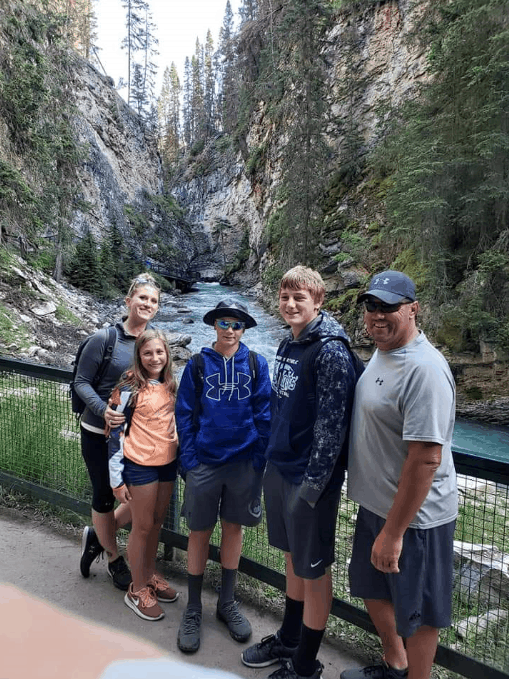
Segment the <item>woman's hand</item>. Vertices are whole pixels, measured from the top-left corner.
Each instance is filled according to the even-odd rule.
[[[123,485],[112,489],[113,493],[115,497],[120,503],[125,504],[132,499],[128,488],[124,483]]]
[[[125,422],[125,417],[124,413],[113,410],[108,403],[108,405],[104,414],[104,417],[106,425],[109,429],[113,429],[121,425]]]

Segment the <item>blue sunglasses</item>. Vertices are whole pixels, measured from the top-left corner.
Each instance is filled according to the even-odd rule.
[[[228,321],[221,319],[217,319],[216,323],[219,328],[225,330],[232,328],[232,330],[237,331],[245,328],[245,323],[238,321]]]

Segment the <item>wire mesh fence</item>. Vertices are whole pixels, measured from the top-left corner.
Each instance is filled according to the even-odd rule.
[[[455,580],[453,626],[441,632],[437,662],[457,676],[491,678],[509,676],[509,465],[481,460],[459,453],[455,458],[458,473],[460,508],[455,537]],[[91,491],[88,475],[80,453],[79,426],[71,412],[68,394],[69,371],[0,359],[0,483],[15,486],[57,504],[88,515]],[[336,539],[336,561],[333,567],[334,599],[333,614],[369,631],[373,630],[361,601],[349,597],[348,567],[358,506],[347,499],[343,490],[338,519]],[[257,529],[246,529],[241,569],[249,575],[279,588],[284,588],[284,556],[268,545],[266,525],[264,520]],[[185,548],[187,531],[184,521],[180,518],[180,506],[183,495],[183,482],[179,481],[163,534],[164,541],[170,545]],[[220,543],[217,529],[211,538],[215,547]]]

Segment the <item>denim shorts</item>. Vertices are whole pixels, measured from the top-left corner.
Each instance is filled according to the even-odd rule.
[[[165,465],[157,466],[140,465],[124,457],[123,460],[124,468],[122,476],[125,484],[129,486],[136,486],[145,485],[156,482],[170,482],[175,481],[177,473],[177,461],[175,460]]]
[[[350,584],[350,592],[352,596],[367,599],[391,601],[394,607],[398,635],[404,638],[412,636],[423,625],[435,628],[451,626],[452,593],[453,585],[453,541],[455,521],[437,527],[426,529],[407,528],[404,535],[402,552],[399,561],[400,574],[388,574],[377,570],[371,563],[371,552],[374,541],[385,523],[384,519],[360,506],[355,533],[352,557],[349,568]]]

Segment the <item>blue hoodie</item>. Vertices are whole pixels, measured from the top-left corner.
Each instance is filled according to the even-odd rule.
[[[272,416],[270,441],[267,450],[267,459],[276,466],[284,478],[293,484],[302,485],[298,496],[312,504],[316,503],[329,481],[341,483],[347,462],[348,433],[356,379],[355,370],[350,353],[341,340],[328,340],[320,351],[312,368],[314,374],[304,376],[302,372],[303,355],[311,344],[333,336],[348,338],[342,326],[326,312],[322,312],[301,333],[297,340],[291,335],[281,343],[277,354],[272,388],[271,407]]]
[[[251,459],[256,469],[264,468],[265,453],[270,431],[270,399],[271,387],[267,361],[262,355],[257,354],[257,372],[254,387],[249,363],[249,349],[241,342],[236,353],[228,359],[211,348],[202,348],[201,353],[204,360],[204,382],[202,391],[198,431],[194,429],[193,422],[196,394],[192,371],[192,358],[184,370],[178,391],[175,409],[180,445],[180,464],[185,472],[202,463],[218,466],[231,460]]]

